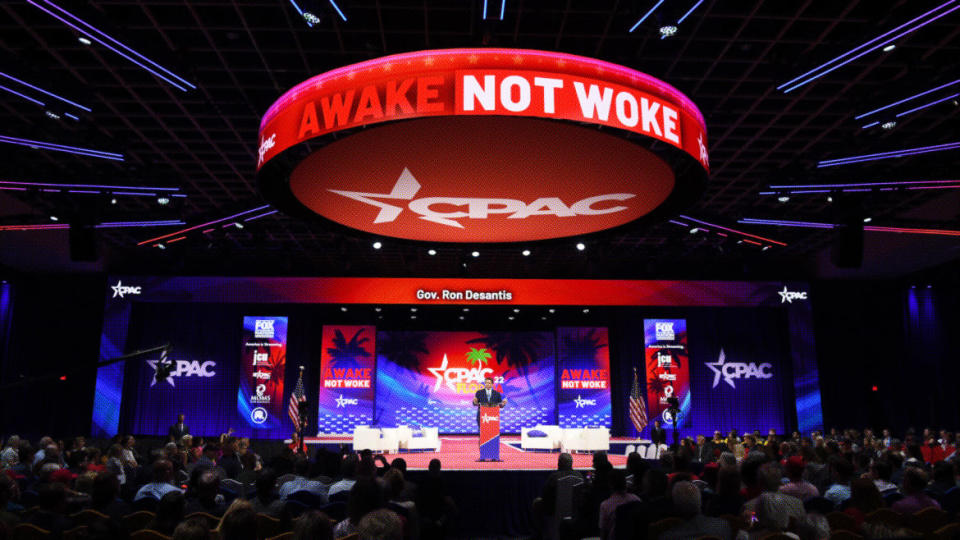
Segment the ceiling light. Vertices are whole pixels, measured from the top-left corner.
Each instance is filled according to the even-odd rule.
[[[53,215],[51,215],[50,218],[50,220],[55,222],[59,221],[59,218],[57,216]]]
[[[897,121],[889,121],[885,122],[880,126],[885,130],[892,130],[897,125]]]
[[[940,99],[929,102],[923,105],[918,106],[899,113],[895,115],[896,119],[913,113],[953,99],[955,104],[955,98],[960,97],[960,92]]]
[[[210,221],[158,237],[139,242],[136,245],[141,245],[154,242],[180,234],[195,230],[204,228],[208,226],[224,222],[245,215],[261,211],[269,207],[269,205],[265,205],[241,212],[222,218]]]
[[[677,33],[677,27],[672,25],[668,25],[660,27],[659,32],[661,36],[661,40],[672,36]]]
[[[435,256],[437,253],[437,251],[433,249],[429,249],[427,253],[431,256]]]
[[[511,315],[511,316],[508,317],[509,320],[514,320],[515,318],[515,317]]]
[[[658,0],[658,2],[647,12],[630,28],[629,32],[631,33],[635,31],[637,27],[653,13],[665,0]]]
[[[872,217],[867,217],[863,219],[864,224],[865,223],[870,223],[872,221]]]
[[[789,201],[790,199],[790,197],[786,195],[783,195],[778,197],[778,201],[782,203],[785,203]]]
[[[468,312],[471,310],[467,307],[465,307],[461,310],[464,312]]]
[[[51,111],[47,110],[46,112],[45,110],[45,115],[49,118],[53,119],[54,120],[60,120],[60,116],[57,114]]]
[[[33,149],[41,149],[68,153],[104,159],[108,159],[116,161],[124,161],[123,155],[114,153],[78,147],[43,142],[0,135],[0,143],[15,144],[15,145],[26,146]]]
[[[541,319],[541,320],[545,320],[547,319],[546,316],[542,316]]]
[[[112,197],[110,202],[112,205],[116,205],[117,203],[117,199]]]
[[[464,321],[465,317],[461,315],[460,317],[459,315],[459,319]]]
[[[411,314],[410,319],[414,320],[412,319],[417,319],[417,316],[416,315],[412,315]]]
[[[157,203],[162,206],[169,204],[170,200],[167,196],[162,196],[157,198]]]
[[[243,224],[239,223],[240,222],[235,222],[233,225],[238,229],[242,229],[244,228]]]
[[[378,241],[377,241],[373,243],[372,246],[374,249],[378,250],[382,248],[382,243]]]
[[[346,307],[342,307],[340,308],[342,312],[347,312],[348,310],[348,308]]]
[[[304,12],[303,15],[304,20],[307,22],[308,26],[313,26],[321,23],[321,19],[314,14],[310,12]]]
[[[382,308],[378,307],[374,308],[375,310],[375,312],[381,312]]]
[[[960,142],[953,142],[938,145],[919,147],[878,153],[840,158],[820,161],[816,167],[821,168],[835,166],[846,165],[863,162],[897,158],[936,152],[960,149]]]
[[[155,246],[161,250],[165,250],[166,248],[166,246],[165,245],[161,243],[162,244],[158,244]]]
[[[528,249],[526,249],[522,251],[522,255],[525,256],[529,256],[531,253],[532,252]]]
[[[477,251],[473,251],[471,254],[471,256],[475,258],[480,256],[480,253]]]
[[[555,313],[555,309],[553,308],[551,308],[547,311],[552,314]]]
[[[960,79],[958,79],[936,87],[913,95],[881,107],[859,115],[854,118],[858,120],[878,112],[889,109],[896,106],[912,100],[938,91],[948,87],[960,84]]]
[[[515,308],[513,309],[514,313],[519,313],[520,311],[520,309],[519,308]]]
[[[762,251],[765,251],[771,248],[770,247],[769,245],[765,245],[764,247],[763,245]]]
[[[15,82],[21,85],[68,104],[78,108],[87,112],[92,112],[92,109],[84,106],[51,92],[3,72],[0,72],[0,77],[2,77]],[[7,89],[9,91],[27,99],[42,104],[41,102],[32,99],[11,90]]]
[[[890,52],[897,48],[895,44],[889,44],[882,49],[884,53],[885,52]]]
[[[589,308],[584,308],[583,311],[584,314],[586,314],[590,312]]]
[[[684,20],[704,2],[704,0],[698,0],[677,22],[678,25],[683,23]]]
[[[83,36],[77,37],[79,42],[84,45],[87,46],[91,45],[92,43],[89,39]]]
[[[693,227],[695,228],[691,228],[689,231],[690,234],[697,234],[695,233],[699,232],[699,228]]]
[[[586,245],[585,244],[581,242],[576,244],[576,249],[580,251],[584,251],[586,249]]]
[[[826,199],[826,200],[828,203],[832,203],[833,201],[833,200],[832,196],[828,196]]]
[[[417,308],[415,307],[411,307],[410,310],[412,312],[417,312]]]

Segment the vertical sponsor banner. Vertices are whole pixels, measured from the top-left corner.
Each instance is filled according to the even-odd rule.
[[[271,317],[243,316],[242,363],[241,377],[237,398],[237,407],[244,426],[250,428],[256,437],[278,437],[286,434],[282,427],[286,415],[283,400],[286,357],[288,318],[284,316]]]
[[[690,391],[689,358],[686,323],[686,319],[644,319],[644,329],[647,391],[648,395],[648,407],[651,427],[654,420],[660,419],[664,427],[672,427],[673,420],[667,411],[669,409],[668,398],[674,397],[678,399],[680,406],[679,428],[690,426]]]
[[[608,328],[575,327],[557,329],[559,356],[560,386],[558,401],[560,426],[564,428],[599,426],[611,427],[611,399],[610,394]]]
[[[320,385],[318,396],[318,433],[352,433],[356,425],[373,425],[374,382],[373,375],[375,366],[376,330],[375,326],[323,326]]]

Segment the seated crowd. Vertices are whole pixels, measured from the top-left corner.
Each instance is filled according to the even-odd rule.
[[[446,492],[439,459],[431,461],[429,473],[417,485],[405,480],[406,464],[400,457],[390,462],[367,451],[335,453],[321,449],[310,459],[293,445],[280,447],[277,455],[265,460],[251,449],[248,441],[225,434],[218,440],[195,446],[189,435],[143,453],[132,436],[117,438],[104,450],[80,437],[66,445],[44,436],[36,447],[14,435],[0,452],[0,539],[24,537],[26,530],[54,538],[154,538],[248,540],[271,538],[282,534],[296,539],[373,538],[442,538],[456,507]]]
[[[727,437],[685,439],[653,463],[634,452],[628,456],[626,470],[615,470],[604,453],[594,453],[593,468],[585,474],[572,469],[572,456],[560,454],[557,471],[550,475],[533,505],[533,517],[538,537],[624,539],[762,538],[773,535],[809,540],[847,534],[846,538],[936,537],[960,539],[960,489],[958,485],[959,462],[952,433],[925,430],[921,438],[910,432],[900,441],[885,430],[879,439],[870,431],[832,431],[828,434],[814,433],[806,439],[798,433],[783,441],[772,430],[764,440],[757,432],[741,438],[734,431]]]

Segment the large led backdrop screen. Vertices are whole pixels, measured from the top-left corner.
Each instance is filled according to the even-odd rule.
[[[509,401],[502,414],[502,432],[513,433],[538,424],[610,427],[614,436],[647,436],[649,427],[637,434],[626,412],[635,377],[650,420],[671,421],[666,399],[675,396],[680,402],[679,427],[682,435],[737,430],[807,431],[823,427],[808,295],[788,303],[784,291],[807,291],[804,284],[715,282],[309,278],[112,278],[107,297],[93,420],[94,434],[130,433],[163,437],[180,412],[195,435],[213,436],[231,429],[242,437],[286,438],[294,429],[289,413],[292,391],[301,385],[307,405],[307,434],[348,434],[358,425],[437,427],[446,434],[477,434],[473,395],[488,375]],[[437,301],[423,291],[499,291],[487,301]],[[113,296],[112,280],[138,287],[139,295]],[[536,310],[537,316],[517,317],[522,322],[503,324],[520,311]],[[158,377],[158,364],[170,367],[169,377]],[[472,309],[469,322],[454,316]],[[427,323],[412,323],[417,309]],[[452,316],[427,316],[434,307],[438,311]]]

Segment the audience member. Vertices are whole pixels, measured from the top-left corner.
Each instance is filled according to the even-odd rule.
[[[148,524],[146,528],[160,533],[166,536],[171,536],[178,525],[182,522],[185,515],[186,500],[182,492],[176,491],[167,492],[159,501],[154,519]]]
[[[174,491],[183,493],[181,489],[172,485],[173,475],[173,468],[171,462],[166,459],[159,459],[153,463],[153,481],[142,486],[137,492],[134,498],[135,501],[148,497],[160,500],[167,494]],[[163,533],[168,535],[170,533]]]
[[[366,514],[372,511],[383,507],[383,494],[376,480],[370,477],[359,477],[350,490],[347,506],[347,518],[338,523],[334,529],[334,538],[340,538],[358,532],[357,525]]]
[[[248,501],[241,499],[236,499],[224,513],[217,528],[219,540],[257,540],[257,523],[256,514],[251,505]]]
[[[330,518],[325,514],[317,510],[309,510],[303,514],[295,521],[293,531],[292,540],[333,540],[333,530]]]
[[[805,462],[803,457],[799,456],[791,456],[786,463],[786,471],[789,482],[779,487],[779,492],[796,497],[802,501],[819,496],[819,491],[813,484],[803,479],[805,468]]]
[[[599,508],[599,528],[603,539],[613,538],[613,532],[615,525],[615,516],[616,508],[624,504],[631,502],[639,502],[640,498],[631,493],[627,493],[626,476],[625,471],[615,470],[609,474],[609,481],[612,494],[605,500],[601,504]]]
[[[929,507],[940,508],[940,504],[924,492],[928,482],[928,476],[922,469],[915,467],[908,467],[905,471],[903,476],[902,491],[904,497],[900,500],[894,503],[891,507],[894,511],[904,514],[910,515]]]
[[[698,488],[689,481],[679,481],[674,484],[671,495],[674,511],[677,516],[683,520],[682,524],[668,530],[660,536],[660,540],[684,540],[710,536],[726,540],[731,539],[733,535],[730,525],[723,519],[705,516],[701,512],[701,494]]]
[[[358,523],[356,530],[359,534],[359,540],[402,540],[403,536],[401,533],[403,527],[400,519],[394,512],[384,509],[370,511]]]

